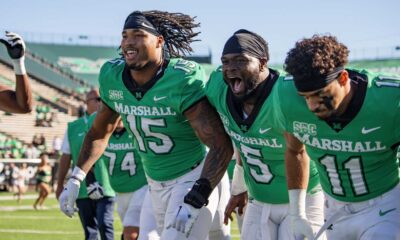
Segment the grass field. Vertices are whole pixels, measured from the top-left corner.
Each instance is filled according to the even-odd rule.
[[[45,203],[45,208],[41,210],[34,210],[32,206],[36,197],[36,193],[34,192],[27,193],[27,195],[19,205],[13,197],[11,193],[0,192],[0,240],[55,240],[53,239],[61,240],[84,239],[83,231],[78,217],[76,216],[71,219],[67,217],[59,210],[57,201],[53,194]],[[115,231],[115,239],[119,240],[122,228],[122,226],[117,214],[115,212],[115,219],[114,223]],[[232,225],[232,240],[239,240],[239,234],[235,221]]]

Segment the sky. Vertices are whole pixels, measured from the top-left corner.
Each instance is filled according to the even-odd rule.
[[[310,37],[314,34],[332,34],[351,49],[350,57],[354,59],[388,57],[400,57],[400,50],[395,51],[395,46],[400,46],[400,16],[398,12],[400,8],[400,0],[367,1],[363,0],[257,0],[201,0],[195,1],[185,0],[144,0],[140,1],[126,0],[103,1],[99,0],[19,0],[17,1],[2,1],[0,13],[0,30],[9,30],[19,32],[29,38],[37,36],[47,37],[57,41],[57,36],[69,36],[86,35],[93,39],[112,38],[118,45],[124,20],[133,10],[160,10],[172,12],[180,12],[195,16],[201,24],[199,37],[202,41],[194,45],[195,53],[200,55],[211,51],[213,64],[219,64],[222,50],[225,42],[236,30],[243,28],[256,32],[265,38],[269,44],[271,63],[282,63],[288,50],[294,46],[295,42],[305,37]]]

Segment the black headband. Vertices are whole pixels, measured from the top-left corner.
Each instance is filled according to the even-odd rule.
[[[259,58],[268,58],[268,48],[266,43],[264,39],[258,35],[254,33],[247,30],[242,29],[237,31],[229,38],[225,44],[222,55],[233,53],[245,53],[254,57]]]
[[[306,92],[315,91],[323,88],[329,84],[331,82],[336,79],[337,79],[338,76],[344,69],[343,65],[342,67],[338,67],[333,70],[332,72],[318,78],[307,79],[303,79],[299,80],[300,79],[293,78],[296,88],[299,92]]]
[[[159,36],[160,34],[157,30],[155,26],[140,12],[138,11],[136,11],[132,13],[126,18],[124,25],[124,30],[127,29],[141,29],[146,31],[154,35]]]

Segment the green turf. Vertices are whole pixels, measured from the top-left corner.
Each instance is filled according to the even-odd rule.
[[[84,239],[83,231],[78,216],[71,218],[66,217],[59,209],[57,200],[53,196],[46,200],[44,209],[40,210],[34,210],[32,206],[35,200],[36,199],[24,199],[24,197],[19,205],[16,200],[12,198],[12,194],[8,193],[0,192],[0,240],[18,240],[22,239],[29,240],[56,240]],[[122,228],[118,215],[115,213],[115,219],[114,223],[115,231],[115,239],[120,239]],[[232,240],[238,240],[238,235],[239,235],[236,222],[233,222],[232,227]],[[26,195],[31,196],[37,194],[34,192],[30,192]],[[1,200],[5,197],[11,198],[10,200]]]

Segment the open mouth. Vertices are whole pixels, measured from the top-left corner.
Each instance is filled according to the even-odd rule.
[[[128,50],[124,50],[124,53],[125,59],[129,61],[130,60],[132,60],[137,56],[138,52],[137,50],[131,49],[126,49]]]
[[[244,93],[245,91],[245,86],[244,81],[240,78],[235,77],[231,78],[228,78],[228,82],[230,87],[232,91],[235,95],[240,95]]]

